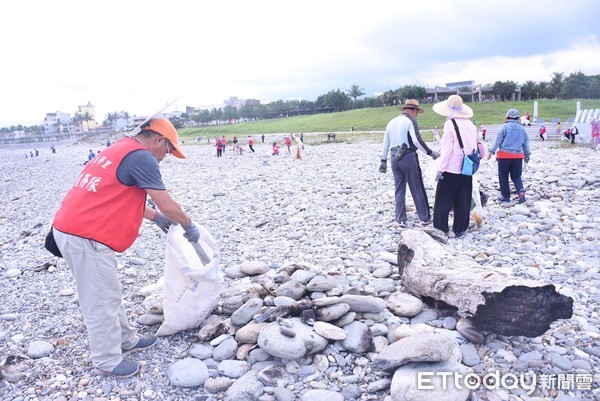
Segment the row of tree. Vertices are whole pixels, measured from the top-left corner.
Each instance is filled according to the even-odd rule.
[[[401,103],[403,99],[412,98],[424,101],[427,95],[427,91],[425,87],[414,85],[407,85],[394,90],[389,90],[378,96],[362,98],[367,93],[357,84],[353,84],[350,88],[344,91],[339,89],[330,91],[318,97],[315,101],[301,100],[279,100],[262,105],[258,99],[248,99],[239,109],[233,106],[227,106],[210,110],[202,110],[198,113],[193,115],[183,114],[181,118],[171,120],[178,129],[192,121],[198,124],[206,124],[216,121],[226,121],[255,120],[344,111],[352,109],[384,107]],[[549,82],[537,82],[529,80],[520,86],[521,100],[548,99],[569,99],[578,98],[595,99],[600,98],[600,75],[587,76],[580,71],[567,76],[563,73],[553,73]],[[496,81],[492,86],[493,94],[500,100],[509,100],[516,93],[519,86],[515,81]],[[78,124],[92,120],[88,113],[74,115],[72,123]],[[16,130],[30,131],[31,127],[18,126],[0,128],[0,132],[12,132]],[[119,113],[115,112],[106,114],[105,125],[109,125],[116,121]],[[470,91],[471,87],[461,89]]]
[[[531,100],[543,98],[552,99],[572,99],[576,98],[589,99],[593,99],[600,98],[600,75],[587,76],[581,72],[577,72],[565,77],[563,73],[552,73],[551,80],[547,82],[543,81],[537,82],[529,80],[520,86],[521,100]],[[506,100],[511,98],[519,86],[518,84],[512,81],[496,82],[493,85],[493,92],[502,100]]]
[[[353,84],[350,89],[343,91],[339,89],[330,91],[318,97],[315,101],[301,100],[279,100],[262,105],[258,99],[248,99],[239,109],[233,106],[226,106],[222,108],[214,108],[210,110],[202,110],[198,113],[193,115],[182,114],[182,120],[191,120],[199,124],[206,124],[215,121],[257,120],[323,113],[329,113],[361,108],[373,108],[394,105],[406,98],[424,98],[426,92],[425,88],[412,85],[406,86],[393,91],[386,92],[379,96],[359,99],[366,94],[359,85]],[[174,125],[183,125],[182,121],[174,120]]]
[[[379,96],[364,98],[365,92],[359,85],[354,84],[344,92],[339,89],[330,91],[320,96],[314,101],[301,100],[275,101],[264,105],[254,99],[248,100],[238,109],[232,106],[202,110],[199,114],[191,116],[183,115],[182,119],[190,119],[200,124],[205,124],[215,121],[231,121],[276,118],[327,112],[336,112],[362,108],[390,106],[401,103],[403,99],[412,98],[422,101],[426,100],[427,92],[425,87],[414,85],[409,85],[385,92]],[[587,76],[581,72],[572,73],[567,77],[562,73],[555,72],[551,76],[551,80],[547,82],[543,81],[537,82],[529,80],[520,86],[521,100],[547,99],[600,98],[600,75]],[[496,81],[492,86],[492,91],[497,100],[510,100],[519,91],[519,84],[513,81]],[[469,92],[473,89],[466,87],[459,90]],[[180,120],[177,124],[184,124]]]

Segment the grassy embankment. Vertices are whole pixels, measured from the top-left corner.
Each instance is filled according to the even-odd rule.
[[[201,128],[185,128],[178,131],[182,139],[199,137],[208,138],[224,135],[230,142],[234,135],[244,141],[248,135],[254,135],[256,140],[260,135],[293,133],[297,136],[300,132],[305,132],[305,143],[316,144],[325,141],[325,135],[315,135],[311,133],[324,133],[333,132],[337,133],[336,142],[350,142],[358,140],[367,140],[380,141],[386,125],[389,121],[400,113],[398,106],[392,107],[361,109],[343,112],[293,117]],[[527,111],[533,115],[533,101],[524,101],[520,102],[487,102],[467,103],[474,111],[473,121],[477,126],[482,125],[502,124],[506,111],[510,108],[516,108],[523,114]],[[577,100],[551,100],[543,99],[538,101],[538,116],[548,122],[555,118],[565,121],[570,117],[575,117]],[[421,105],[425,110],[418,119],[423,138],[428,141],[432,140],[431,130],[436,126],[443,126],[444,118],[432,111],[432,104]],[[600,99],[581,100],[581,109],[600,108]],[[354,125],[355,133],[349,132]]]

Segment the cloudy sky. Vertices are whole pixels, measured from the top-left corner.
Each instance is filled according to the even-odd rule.
[[[331,90],[346,90],[356,83],[369,95],[407,85],[434,86],[450,82],[472,80],[482,84],[510,80],[521,83],[527,80],[550,81],[552,72],[600,74],[600,0],[502,0],[491,2],[476,0],[391,0],[351,1],[345,0],[261,1],[233,0],[223,1],[143,0],[24,0],[0,2],[0,47],[2,54],[0,65],[0,126],[21,123],[28,125],[42,122],[46,113],[60,111],[73,114],[78,106],[90,102],[96,107],[97,120],[102,121],[108,112],[126,111],[133,115],[149,115],[174,99],[181,97],[169,110],[185,110],[185,106],[211,108],[232,96],[259,99],[262,103],[299,98],[313,100]]]

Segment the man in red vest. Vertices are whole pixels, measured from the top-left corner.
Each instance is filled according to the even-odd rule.
[[[75,278],[81,312],[87,329],[92,363],[99,373],[122,377],[129,377],[139,373],[141,363],[123,359],[123,355],[150,347],[156,343],[158,337],[151,335],[140,336],[129,324],[122,301],[121,285],[118,279],[116,252],[123,252],[131,246],[137,237],[143,218],[153,221],[166,233],[170,224],[181,224],[185,231],[184,236],[191,242],[197,242],[200,236],[198,228],[168,193],[161,177],[159,163],[168,153],[182,159],[186,157],[180,148],[178,134],[171,122],[165,119],[151,119],[140,127],[141,131],[135,137],[126,137],[110,146],[87,164],[65,197],[53,220],[53,233],[58,247]],[[161,212],[146,205],[148,194]]]

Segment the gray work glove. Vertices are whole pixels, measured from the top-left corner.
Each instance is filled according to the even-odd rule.
[[[529,156],[525,156],[524,161],[525,163],[529,163],[530,157]]]
[[[198,229],[194,223],[190,220],[190,223],[184,226],[183,227],[184,231],[184,236],[188,241],[193,243],[197,242],[200,238],[200,233]]]
[[[438,171],[436,174],[435,180],[437,181],[441,181],[444,180],[444,172],[442,172]]]
[[[440,153],[434,150],[432,150],[430,155],[434,160],[438,158],[440,155]]]
[[[382,159],[380,164],[379,171],[382,173],[386,173],[387,169],[387,160]]]
[[[157,214],[153,221],[165,234],[167,234],[170,226],[173,224],[177,224],[176,223],[166,217],[162,214],[158,212],[157,213]]]

